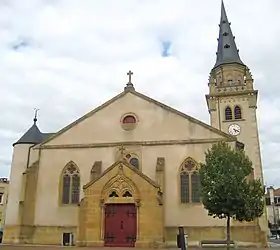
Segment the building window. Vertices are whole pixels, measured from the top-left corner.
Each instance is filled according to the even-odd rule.
[[[237,119],[242,119],[242,114],[240,106],[235,106],[234,111],[234,118]]]
[[[189,173],[185,172],[182,172],[180,176],[180,180],[181,194],[181,203],[189,203],[190,199],[189,198],[190,194],[189,196]]]
[[[73,162],[69,162],[64,169],[62,176],[62,204],[77,204],[79,203],[80,191],[80,176],[78,168]]]
[[[232,109],[230,107],[226,107],[225,112],[225,120],[232,120]]]
[[[0,193],[0,204],[3,204],[4,202],[4,193]]]
[[[201,196],[200,195],[200,177],[198,172],[193,172],[191,176],[191,180],[192,194],[192,202],[197,203],[201,202],[200,201]]]
[[[228,81],[228,86],[232,86],[233,84],[233,80],[228,80],[227,83]]]
[[[108,196],[111,197],[119,197],[116,191],[112,191],[110,195]]]
[[[136,116],[137,115],[131,114],[126,114],[121,117],[121,124],[123,129],[128,131],[132,130],[136,127],[138,120]]]
[[[132,194],[128,191],[126,191],[123,195],[122,197],[132,197]]]
[[[200,188],[200,177],[198,171],[198,164],[191,158],[187,158],[183,163],[181,166],[180,171],[180,185],[181,199],[181,203],[200,203],[201,201]]]
[[[136,156],[129,153],[127,155],[126,153],[126,158],[129,163],[134,167],[138,169],[139,169],[139,161],[137,157]]]
[[[132,115],[128,115],[124,117],[122,122],[125,124],[135,124],[136,122],[136,118]]]

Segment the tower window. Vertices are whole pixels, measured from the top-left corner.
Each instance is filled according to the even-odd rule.
[[[242,119],[242,114],[240,106],[235,106],[234,111],[234,118],[237,119]]]
[[[225,120],[232,120],[232,109],[230,107],[226,107],[225,112]]]
[[[226,48],[230,48],[230,46],[231,45],[227,44],[223,47]]]
[[[227,81],[229,86],[232,86],[233,80],[232,81],[231,79]]]

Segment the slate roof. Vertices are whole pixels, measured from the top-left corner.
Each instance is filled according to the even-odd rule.
[[[34,123],[33,124],[24,134],[18,141],[13,144],[13,146],[17,145],[18,144],[38,144],[42,142],[46,139],[52,135],[54,134],[52,133],[42,133],[39,129],[36,124],[37,119],[34,119]]]
[[[235,41],[235,37],[234,37],[226,13],[225,7],[223,2],[222,0],[221,13],[221,17],[219,27],[219,31],[218,46],[216,56],[217,54],[216,61],[214,68],[215,68],[221,65],[231,63],[238,63],[244,65],[240,58],[238,49],[237,48]]]

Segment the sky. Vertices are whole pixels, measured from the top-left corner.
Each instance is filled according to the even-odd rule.
[[[33,124],[34,108],[40,109],[38,115],[38,126],[42,132],[55,132],[121,92],[128,80],[126,73],[131,69],[134,73],[132,80],[136,90],[202,121],[209,123],[209,116],[204,96],[208,91],[208,76],[215,63],[221,0],[106,0],[100,1],[94,0],[0,0],[0,80],[1,84],[0,99],[0,177],[9,177],[10,165],[12,157],[13,144]],[[280,110],[280,100],[277,96],[280,92],[280,49],[279,45],[280,35],[280,0],[224,0],[227,13],[240,53],[241,60],[251,69],[255,82],[255,88],[259,90],[259,101],[257,109],[265,183],[269,185],[280,186]]]

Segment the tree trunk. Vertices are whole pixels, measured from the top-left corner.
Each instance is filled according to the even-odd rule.
[[[227,250],[231,249],[230,248],[230,217],[228,214],[227,219],[227,226],[226,233],[227,231],[226,235],[227,239],[226,237],[227,243]]]

